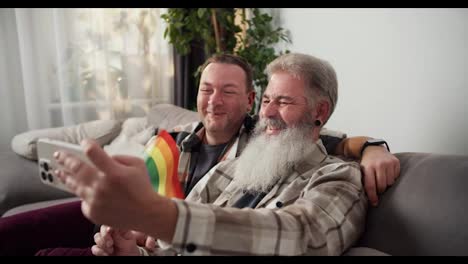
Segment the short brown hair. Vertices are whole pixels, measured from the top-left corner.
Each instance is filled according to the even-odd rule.
[[[252,68],[248,62],[243,58],[239,56],[236,55],[223,53],[224,54],[216,54],[207,59],[203,65],[201,67],[201,73],[204,71],[207,66],[211,63],[220,63],[236,65],[240,67],[244,72],[246,77],[246,86],[247,92],[249,92],[253,91],[253,72]]]

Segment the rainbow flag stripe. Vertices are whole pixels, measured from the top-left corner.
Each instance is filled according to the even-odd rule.
[[[158,135],[151,138],[145,147],[144,156],[144,160],[148,171],[152,186],[156,192],[163,196],[184,199],[184,196],[181,185],[178,178],[177,169],[178,171],[179,154],[180,154],[175,141],[167,131],[161,130]]]

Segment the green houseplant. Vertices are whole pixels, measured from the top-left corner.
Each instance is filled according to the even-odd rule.
[[[291,42],[283,28],[274,26],[272,22],[273,17],[257,8],[242,8],[238,9],[228,8],[197,8],[193,9],[175,8],[170,8],[166,14],[161,15],[162,19],[167,23],[167,27],[164,36],[174,47],[179,54],[184,55],[191,52],[191,45],[202,45],[206,58],[215,53],[227,52],[242,56],[252,65],[254,74],[254,83],[257,95],[252,113],[258,113],[259,107],[259,101],[266,87],[268,81],[264,70],[267,64],[283,53],[283,51],[276,52],[274,46],[282,41]],[[195,81],[199,81],[200,68],[194,73]],[[290,51],[285,50],[286,53]]]

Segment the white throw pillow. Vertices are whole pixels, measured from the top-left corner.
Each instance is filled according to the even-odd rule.
[[[128,155],[143,158],[144,147],[150,138],[154,135],[156,131],[156,127],[152,125],[147,126],[146,118],[143,120],[139,118],[130,118],[124,122],[122,126],[122,131],[119,136],[112,141],[112,143],[104,147],[104,150],[110,155]]]

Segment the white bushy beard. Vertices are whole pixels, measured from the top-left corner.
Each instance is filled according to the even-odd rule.
[[[282,178],[289,176],[293,169],[293,165],[304,160],[307,153],[310,153],[316,146],[313,141],[312,130],[313,125],[303,122],[297,126],[292,128],[286,128],[286,124],[282,120],[268,119],[265,118],[260,120],[255,127],[254,134],[238,159],[235,170],[233,184],[242,189],[252,192],[268,192],[270,187]],[[268,124],[278,128],[285,128],[277,135],[268,135],[264,132]]]

